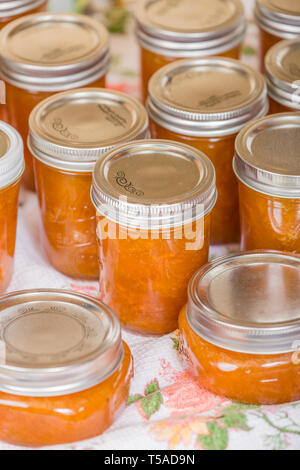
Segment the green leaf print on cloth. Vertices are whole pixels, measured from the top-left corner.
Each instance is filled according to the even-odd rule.
[[[160,407],[163,403],[163,397],[157,380],[153,380],[146,386],[145,391],[143,395],[136,394],[136,395],[129,396],[127,404],[128,406],[134,403],[138,403],[140,405],[143,412],[146,418],[148,419],[160,409]]]

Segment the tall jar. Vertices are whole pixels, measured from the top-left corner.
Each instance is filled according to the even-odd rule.
[[[108,34],[104,26],[98,21],[83,15],[64,13],[39,13],[16,20],[4,27],[0,34],[0,72],[6,83],[6,96],[8,119],[18,130],[26,143],[28,132],[28,121],[30,113],[37,104],[54,93],[85,86],[100,87],[105,87],[105,77],[110,61],[108,39]],[[34,190],[34,180],[32,156],[29,150],[25,144],[25,156],[26,168],[24,176],[25,186],[29,189]]]
[[[239,183],[240,209],[242,233],[242,248],[246,250],[265,249],[289,252],[300,254],[300,160],[299,156],[300,140],[300,113],[282,113],[261,119],[245,127],[238,136],[236,143],[236,155],[234,161],[234,167]]]
[[[207,262],[209,253],[210,213],[216,201],[215,171],[212,164],[203,153],[183,144],[160,140],[148,140],[119,146],[97,162],[93,176],[92,199],[97,210],[97,232],[99,247],[100,277],[100,299],[113,309],[125,327],[140,333],[161,335],[172,331],[177,328],[179,311],[186,301],[188,281],[197,269]]]
[[[300,35],[300,2],[297,0],[256,0],[255,18],[259,28],[260,46],[260,59],[261,71],[264,71],[264,63],[266,54],[270,48],[283,39],[294,39]]]
[[[243,7],[240,0],[178,0],[174,1],[166,0],[159,0],[154,2],[150,0],[143,0],[138,3],[136,14],[136,35],[140,46],[141,56],[142,92],[144,101],[148,94],[148,83],[152,75],[160,68],[178,59],[204,57],[219,55],[239,59],[246,28],[246,24]]]
[[[131,353],[126,343],[122,342],[120,324],[113,313],[96,299],[66,291],[46,290],[36,290],[13,293],[0,299],[1,322],[0,327],[1,340],[0,361],[0,439],[13,445],[35,447],[40,447],[71,443],[96,437],[106,431],[125,407],[128,398],[130,382],[133,374],[133,363]]]
[[[285,254],[280,252],[261,251],[240,254],[219,259],[201,269],[192,279],[189,285],[188,305],[182,310],[179,318],[180,344],[179,350],[188,359],[188,363],[203,387],[214,393],[242,403],[258,405],[270,405],[298,401],[300,397],[300,351],[299,347],[300,321],[300,257]]]
[[[281,41],[270,49],[266,56],[265,66],[268,83],[268,91],[270,102],[270,114],[282,113],[291,111],[300,112],[300,36],[297,40],[291,40]]]
[[[234,145],[236,136],[243,126],[253,119],[265,115],[268,109],[266,85],[263,77],[251,68],[233,59],[219,58],[208,58],[179,61],[164,67],[153,76],[149,85],[148,109],[150,117],[150,126],[152,138],[168,139],[188,144],[204,152],[211,160],[215,167],[217,179],[217,185],[219,198],[212,214],[211,244],[226,244],[239,242],[240,236],[238,197],[238,188],[232,167],[232,161],[234,154]]]
[[[41,229],[42,243],[52,266],[62,273],[73,278],[91,279],[99,277],[99,265],[97,257],[96,222],[96,211],[90,199],[90,191],[92,183],[92,173],[96,161],[103,153],[121,143],[146,137],[148,132],[148,118],[145,108],[136,100],[122,93],[96,88],[86,88],[57,94],[40,103],[32,112],[29,123],[30,132],[29,139],[29,147],[33,153],[37,191],[39,199],[42,225]]]
[[[16,236],[19,190],[21,177],[24,171],[24,152],[22,139],[16,130],[4,122],[0,122],[0,294],[2,294],[8,287],[12,277],[13,271]]]

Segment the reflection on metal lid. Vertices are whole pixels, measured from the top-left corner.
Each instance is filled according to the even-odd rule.
[[[12,127],[4,122],[0,122],[0,190],[14,183],[22,176],[25,167],[24,158],[24,148],[22,139],[19,133]]]
[[[294,38],[300,34],[300,5],[299,0],[256,0],[256,7],[255,14],[258,24],[265,30],[271,34],[281,38],[290,39]]]
[[[39,7],[46,1],[44,0],[0,0],[0,18],[7,18],[12,17],[30,12]]]

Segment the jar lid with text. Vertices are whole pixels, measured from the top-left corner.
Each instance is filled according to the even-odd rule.
[[[13,17],[18,15],[25,14],[35,9],[40,7],[41,5],[45,3],[45,0],[2,0],[0,3],[0,18],[6,18]]]
[[[255,15],[257,22],[261,28],[272,35],[285,39],[292,39],[299,35],[300,35],[300,4],[299,0],[256,0],[256,4]]]
[[[28,143],[34,156],[41,161],[48,165],[59,169],[82,172],[92,172],[96,161],[102,154],[119,144],[148,137],[149,124],[146,110],[139,101],[123,93],[100,88],[84,88],[56,94],[37,105],[30,115],[29,124],[30,129]]]
[[[109,45],[109,37],[106,28],[98,21],[83,15],[68,13],[38,13],[20,18],[11,22],[0,31],[0,73],[6,81],[20,88],[36,91],[46,91],[53,92],[85,86],[101,78],[106,74],[110,62]]]
[[[93,298],[67,291],[45,290],[16,292],[0,298],[0,372],[1,376],[0,391],[19,396],[44,397],[67,395],[94,387],[108,378],[118,369],[123,357],[120,323],[107,306]]]
[[[286,113],[271,115],[251,123],[241,131],[236,140],[234,167],[235,172],[239,180],[251,188],[259,192],[276,197],[289,198],[295,199],[300,198],[300,113],[292,113]]]
[[[22,139],[19,133],[11,126],[3,122],[0,122],[0,189],[4,189],[14,183],[21,178],[25,168],[24,153],[24,148]]]
[[[143,0],[137,3],[136,16],[137,27],[136,32],[138,40],[142,47],[155,53],[172,57],[182,58],[207,56],[220,54],[240,46],[245,34],[246,24],[243,7],[240,0]]]
[[[165,128],[176,133],[190,136],[203,137],[223,136],[238,133],[244,125],[251,120],[265,115],[268,110],[267,88],[265,80],[261,74],[250,67],[236,60],[219,57],[199,59],[177,61],[164,67],[155,73],[151,79],[149,85],[148,111],[153,121]]]
[[[202,338],[208,342],[224,349],[241,353],[260,355],[288,353],[300,349],[300,256],[277,252],[270,252],[259,251],[227,256],[207,265],[195,274],[189,285],[189,297],[187,309],[187,319],[192,329]]]

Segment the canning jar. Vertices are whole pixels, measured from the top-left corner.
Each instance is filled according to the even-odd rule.
[[[300,35],[300,4],[299,0],[256,0],[256,6],[255,13],[256,21],[259,27],[260,47],[260,57],[261,71],[264,71],[264,65],[265,57],[269,49],[282,39],[294,39]]]
[[[113,423],[117,415],[125,406],[128,396],[130,381],[133,374],[131,353],[127,345],[122,341],[120,325],[114,314],[105,306],[95,299],[66,291],[44,290],[36,290],[13,293],[0,299],[1,322],[0,326],[1,342],[0,355],[1,359],[0,366],[1,379],[0,390],[0,439],[15,445],[37,447],[75,442],[91,438],[101,434]]]
[[[92,173],[96,160],[109,149],[121,143],[146,137],[148,132],[148,117],[145,109],[137,100],[119,92],[96,88],[85,88],[57,94],[40,103],[32,112],[29,123],[30,132],[29,139],[29,146],[34,157],[34,166],[41,213],[42,227],[41,232],[43,245],[51,265],[59,271],[70,277],[87,279],[99,277],[99,264],[97,259],[96,220],[96,212],[90,198],[90,191],[92,183]]]
[[[234,154],[234,144],[237,133],[252,119],[265,115],[268,109],[268,104],[265,80],[260,74],[249,67],[233,59],[217,58],[209,58],[179,61],[164,67],[153,76],[149,85],[148,109],[150,117],[150,127],[152,137],[179,141],[190,145],[204,152],[214,164],[217,178],[218,200],[212,215],[211,240],[212,244],[226,244],[239,242],[240,236],[238,198],[238,188],[232,167],[232,161]]]
[[[291,40],[281,41],[270,49],[266,56],[265,66],[268,84],[268,91],[270,102],[270,114],[281,113],[291,111],[300,112],[300,36],[297,40]]]
[[[10,22],[22,16],[39,12],[45,11],[47,7],[48,0],[2,0],[0,3],[0,29]]]
[[[110,59],[109,55],[108,34],[104,26],[98,21],[87,16],[68,13],[39,13],[16,20],[4,27],[0,34],[0,72],[6,83],[6,96],[8,120],[19,131],[25,143],[28,135],[28,121],[30,113],[35,106],[44,99],[56,92],[63,91],[85,86],[100,87],[105,87],[105,75],[108,69]],[[28,189],[34,189],[34,180],[32,156],[29,150],[25,144],[25,156],[26,168],[24,176],[24,183]]]
[[[93,176],[92,199],[97,210],[97,233],[99,245],[100,279],[100,298],[115,311],[126,328],[145,334],[162,334],[171,332],[177,327],[179,310],[186,301],[188,282],[193,273],[208,260],[209,246],[210,213],[215,203],[216,197],[215,174],[213,166],[207,157],[199,151],[183,144],[160,140],[145,140],[117,147],[97,162]]]
[[[141,67],[143,100],[146,100],[148,92],[148,83],[151,77],[158,69],[178,59],[204,57],[219,55],[239,59],[246,28],[246,23],[242,3],[238,0],[178,0],[174,1],[166,0],[144,0],[139,2],[136,14],[136,33],[141,52]]]
[[[189,295],[187,307],[182,310],[179,318],[180,340],[180,351],[188,360],[190,366],[201,382],[203,386],[212,392],[243,403],[267,405],[296,401],[300,399],[300,344],[299,340],[300,328],[300,257],[292,256],[277,252],[265,252],[261,251],[231,256],[219,259],[203,268],[194,276],[189,285]]]
[[[234,167],[239,183],[239,190],[242,236],[242,248],[246,250],[267,249],[300,253],[300,160],[299,156],[300,140],[300,113],[283,113],[261,119],[245,127],[238,137],[236,143],[236,155],[234,161]]]
[[[24,152],[22,139],[16,130],[4,122],[0,122],[0,293],[2,294],[7,288],[11,280],[13,269],[13,264],[15,249],[19,192],[20,180],[24,171]]]

